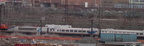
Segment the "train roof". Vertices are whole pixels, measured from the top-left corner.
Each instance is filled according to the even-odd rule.
[[[56,28],[58,29],[62,29],[73,30],[91,30],[91,28]],[[99,30],[97,28],[93,28],[93,30]]]
[[[142,32],[142,30],[125,30],[113,29],[100,29],[103,31],[119,31],[130,32]],[[143,30],[143,32],[144,32],[144,31]]]
[[[32,26],[18,26],[16,27],[23,28],[36,28],[38,27]]]
[[[60,25],[50,24],[46,24],[45,27],[54,28],[72,28],[72,26],[70,25]]]

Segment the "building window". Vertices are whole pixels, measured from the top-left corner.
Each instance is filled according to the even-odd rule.
[[[107,3],[107,1],[103,1],[103,3]]]
[[[109,3],[112,3],[112,1],[109,1]]]
[[[127,3],[129,2],[124,2]]]
[[[34,1],[35,3],[39,3],[39,1]]]

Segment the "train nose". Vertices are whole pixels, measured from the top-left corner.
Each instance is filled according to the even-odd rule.
[[[0,29],[4,30],[8,29],[8,26],[7,26],[3,24],[1,24],[0,27]]]

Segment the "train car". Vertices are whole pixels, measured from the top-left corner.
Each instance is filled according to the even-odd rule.
[[[53,25],[55,24],[49,25],[48,24],[46,25],[45,26],[47,30],[45,30],[45,32],[52,33],[64,34],[68,34],[81,35],[89,35],[88,31],[89,32],[91,32],[91,28],[72,28],[72,26],[70,25]],[[97,31],[99,30],[97,28],[93,28],[94,34],[93,32],[94,35],[98,34]]]
[[[47,32],[49,33],[53,33],[64,34],[74,34],[77,35],[75,34],[84,35],[89,35],[88,31],[89,32],[91,32],[91,29],[89,28],[47,28]],[[92,30],[96,32],[95,34],[94,32],[94,35],[98,34],[97,31],[99,29],[95,28]]]
[[[137,34],[137,36],[144,36],[144,31],[138,30],[124,30],[112,29],[101,29],[101,33],[109,33],[122,34]]]
[[[0,24],[0,30],[7,30],[8,28],[8,26],[4,24]]]
[[[6,30],[9,32],[27,32],[32,33],[37,32],[37,31],[40,27],[28,26],[14,26],[16,27]]]

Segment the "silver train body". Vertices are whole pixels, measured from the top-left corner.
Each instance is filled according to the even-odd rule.
[[[53,25],[45,25],[45,27],[42,27],[42,28],[41,32],[44,33],[52,33],[65,34],[72,34],[85,35],[89,35],[88,31],[89,33],[91,30],[91,28],[72,28],[72,26],[70,25],[55,25],[51,24]],[[101,33],[107,33],[120,34],[137,34],[137,36],[144,36],[144,31],[138,30],[125,30],[111,29],[101,29]],[[25,26],[16,26],[15,28],[11,29],[10,29],[7,31],[14,32],[27,32],[34,33],[38,32],[39,29],[41,29],[41,27]],[[95,35],[99,34],[99,30],[97,28],[93,28],[94,29],[92,30],[97,32],[93,34]]]

